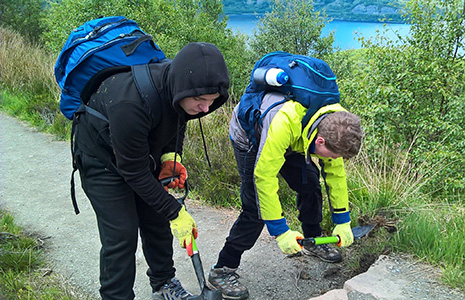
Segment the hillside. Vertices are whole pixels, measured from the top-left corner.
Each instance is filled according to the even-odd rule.
[[[379,0],[375,1],[371,0],[338,0],[334,1],[324,0],[317,0],[313,2],[315,10],[322,11],[324,10],[328,16],[336,20],[365,21],[376,22],[385,19],[395,22],[402,22],[402,9],[404,0]],[[271,0],[223,0],[225,14],[238,14],[255,13],[262,14],[271,11]]]

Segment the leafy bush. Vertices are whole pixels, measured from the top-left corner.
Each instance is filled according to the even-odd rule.
[[[189,177],[189,181],[194,194],[201,195],[202,199],[214,205],[218,205],[228,207],[240,208],[239,188],[240,180],[228,134],[228,127],[230,116],[230,106],[226,105],[213,113],[201,119],[202,129],[202,133],[198,122],[189,121],[186,137],[184,144],[184,152],[183,159],[188,166]],[[205,139],[207,153],[205,153],[202,135]],[[208,155],[211,165],[211,167],[209,167],[206,155]]]
[[[267,13],[259,19],[257,26],[257,30],[251,43],[252,49],[260,56],[273,51],[286,51],[294,54],[309,55],[320,58],[333,52],[332,45],[334,41],[334,32],[330,32],[327,36],[321,37],[322,30],[329,22],[324,12],[320,12],[315,10],[311,1],[295,0],[274,0],[271,12]]]
[[[431,181],[426,190],[433,192],[440,190],[445,193],[454,193],[454,191],[465,191],[465,181],[463,174],[465,137],[462,133],[465,128],[465,97],[463,47],[464,32],[459,29],[464,17],[457,1],[444,2],[440,5],[434,1],[420,1],[414,0],[410,2],[409,19],[413,25],[409,36],[396,42],[386,40],[381,33],[373,40],[362,40],[366,53],[365,62],[361,64],[357,76],[347,81],[343,81],[341,86],[346,96],[346,101],[353,104],[356,113],[362,116],[367,130],[366,145],[371,151],[384,140],[392,147],[399,145],[405,150],[414,143],[409,155],[415,165],[427,163],[430,168],[422,168],[422,172],[415,176],[431,176],[436,173],[440,174],[435,181]],[[439,158],[444,164],[440,166],[434,165]]]
[[[79,1],[63,0],[61,1],[49,1],[48,5],[45,10],[45,16],[42,21],[43,33],[42,38],[47,49],[52,54],[57,56],[72,30],[85,22],[102,16],[125,15],[129,18],[133,18],[138,12],[145,7],[150,6],[150,1],[139,1],[137,6],[133,5],[134,1],[126,0],[117,1],[113,0],[109,1],[91,0]]]
[[[40,21],[43,11],[42,7],[45,1],[41,0],[2,0],[0,7],[0,26],[8,27],[24,36],[28,41],[35,42],[39,42],[41,32]]]

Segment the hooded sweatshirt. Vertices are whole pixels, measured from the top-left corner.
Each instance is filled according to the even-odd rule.
[[[157,111],[150,113],[146,103],[140,96],[130,71],[116,74],[104,80],[97,90],[90,98],[88,105],[105,116],[108,122],[86,113],[81,115],[76,122],[75,144],[76,148],[91,156],[108,158],[117,168],[118,172],[132,189],[145,201],[170,220],[176,218],[181,206],[172,195],[166,192],[153,173],[153,162],[157,163],[163,153],[176,152],[181,156],[186,122],[189,120],[201,117],[212,112],[225,103],[228,98],[229,79],[228,72],[223,56],[216,46],[208,43],[190,43],[182,49],[173,60],[168,59],[150,65],[151,76],[159,96],[156,103]],[[213,94],[218,92],[220,95],[210,107],[208,112],[190,116],[179,106],[179,101],[187,97],[194,97],[206,94]]]

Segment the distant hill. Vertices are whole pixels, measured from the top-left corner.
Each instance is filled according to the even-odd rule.
[[[391,22],[399,23],[403,23],[402,14],[402,10],[405,0],[338,0],[334,1],[324,0],[315,0],[313,3],[315,10],[324,10],[328,16],[336,20],[359,21],[363,21],[376,22],[387,19]],[[255,13],[262,14],[271,11],[271,0],[223,0],[225,14],[246,14]]]

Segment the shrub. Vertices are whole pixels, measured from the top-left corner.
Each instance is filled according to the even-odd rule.
[[[410,158],[415,165],[423,164],[425,156],[429,158],[429,168],[422,168],[422,172],[414,176],[431,176],[437,172],[441,172],[425,189],[430,191],[446,193],[465,192],[465,180],[461,173],[465,162],[465,137],[462,133],[465,128],[465,97],[463,47],[464,34],[460,24],[464,19],[459,1],[443,2],[439,5],[434,1],[420,1],[414,0],[409,2],[409,20],[413,22],[410,36],[396,41],[386,40],[381,33],[375,39],[362,41],[366,56],[360,65],[359,70],[351,80],[342,80],[341,89],[345,94],[345,101],[352,104],[354,111],[362,117],[367,129],[366,145],[370,151],[375,150],[377,145],[384,141],[391,147],[399,146],[406,151],[413,142],[414,146],[409,152]],[[434,163],[439,160],[445,164],[440,168]]]
[[[260,18],[257,26],[257,30],[251,43],[252,49],[260,56],[273,51],[286,51],[294,54],[309,55],[320,58],[333,52],[332,45],[334,41],[334,33],[330,32],[327,37],[322,37],[322,30],[329,21],[324,12],[320,12],[315,10],[311,1],[293,0],[278,1],[274,0],[272,7],[272,11],[265,13],[265,16]]]
[[[42,8],[44,1],[42,0],[2,0],[0,7],[0,26],[5,26],[24,36],[28,41],[36,43],[40,41],[41,30],[40,21],[43,12]]]

